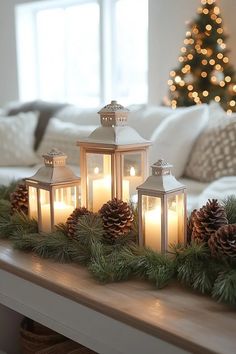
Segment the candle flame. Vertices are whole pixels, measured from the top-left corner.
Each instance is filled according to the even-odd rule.
[[[130,169],[130,176],[134,177],[136,174],[135,168],[132,166]]]
[[[95,175],[99,174],[99,169],[100,168],[96,167],[94,169],[94,174],[97,174]]]

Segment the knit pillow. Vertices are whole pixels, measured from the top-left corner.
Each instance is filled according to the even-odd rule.
[[[213,123],[214,119],[211,120],[206,131],[201,134],[195,144],[191,153],[190,158],[185,171],[185,175],[190,178],[203,182],[211,182],[222,177],[236,175],[236,117],[229,117],[225,115],[220,119]]]

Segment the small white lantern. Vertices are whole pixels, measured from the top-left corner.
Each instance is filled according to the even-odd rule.
[[[163,252],[167,251],[170,244],[180,243],[185,242],[186,238],[186,187],[176,180],[174,176],[171,173],[171,165],[160,159],[152,167],[152,173],[143,184],[137,187],[138,193],[139,227],[139,243],[154,250]]]
[[[70,214],[71,214],[78,205],[80,180],[65,163],[67,156],[56,149],[52,149],[49,153],[43,155],[45,165],[38,170],[35,175],[25,180],[27,187],[28,185],[29,201],[29,217],[36,219],[38,222],[39,231],[44,232],[52,232],[54,225],[61,223],[65,223]]]
[[[85,139],[81,139],[78,143],[80,147],[80,155],[82,204],[92,211],[97,212],[105,202],[115,197],[124,201],[129,201],[133,199],[137,193],[136,190],[137,186],[145,180],[148,170],[148,149],[150,142],[141,137],[136,130],[127,125],[128,110],[115,101],[111,101],[111,103],[107,105],[98,112],[100,115],[101,126],[91,133],[89,137]]]

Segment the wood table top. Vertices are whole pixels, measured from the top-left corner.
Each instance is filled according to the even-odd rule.
[[[0,240],[0,269],[4,270],[79,303],[151,335],[155,336],[193,353],[211,353],[232,354],[236,353],[236,310],[215,302],[209,298],[190,291],[176,284],[170,285],[161,290],[157,290],[151,283],[139,281],[130,281],[103,285],[96,282],[85,268],[74,264],[62,264],[47,260],[41,259],[31,253],[26,253],[14,249],[9,241]]]

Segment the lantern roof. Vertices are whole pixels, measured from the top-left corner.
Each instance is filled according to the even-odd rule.
[[[101,126],[96,129],[90,134],[88,138],[81,139],[78,143],[78,145],[89,144],[97,144],[105,146],[110,145],[108,146],[116,147],[128,145],[141,145],[150,146],[151,142],[141,137],[139,133],[133,128],[127,125],[127,121],[128,115],[129,110],[121,105],[116,102],[118,101],[111,101],[111,103],[102,108],[99,112],[100,116]]]
[[[51,151],[43,155],[44,161],[44,165],[36,173],[36,174],[31,177],[26,179],[27,181],[31,181],[49,185],[57,184],[61,184],[69,182],[75,182],[79,180],[79,179],[74,173],[66,164],[67,155],[60,151],[55,148],[54,147]]]
[[[158,194],[158,192],[161,194],[182,190],[186,188],[183,184],[176,180],[176,179],[171,173],[171,169],[173,166],[162,159],[159,159],[158,161],[151,166],[152,171],[152,175],[148,177],[146,181],[144,183],[137,187],[137,190],[149,192],[153,194]]]
[[[126,112],[126,113],[130,111],[128,110],[130,109],[126,108],[120,104],[115,100],[112,100],[110,104],[105,105],[102,109],[98,111],[99,114],[104,113],[117,112],[122,113]]]

